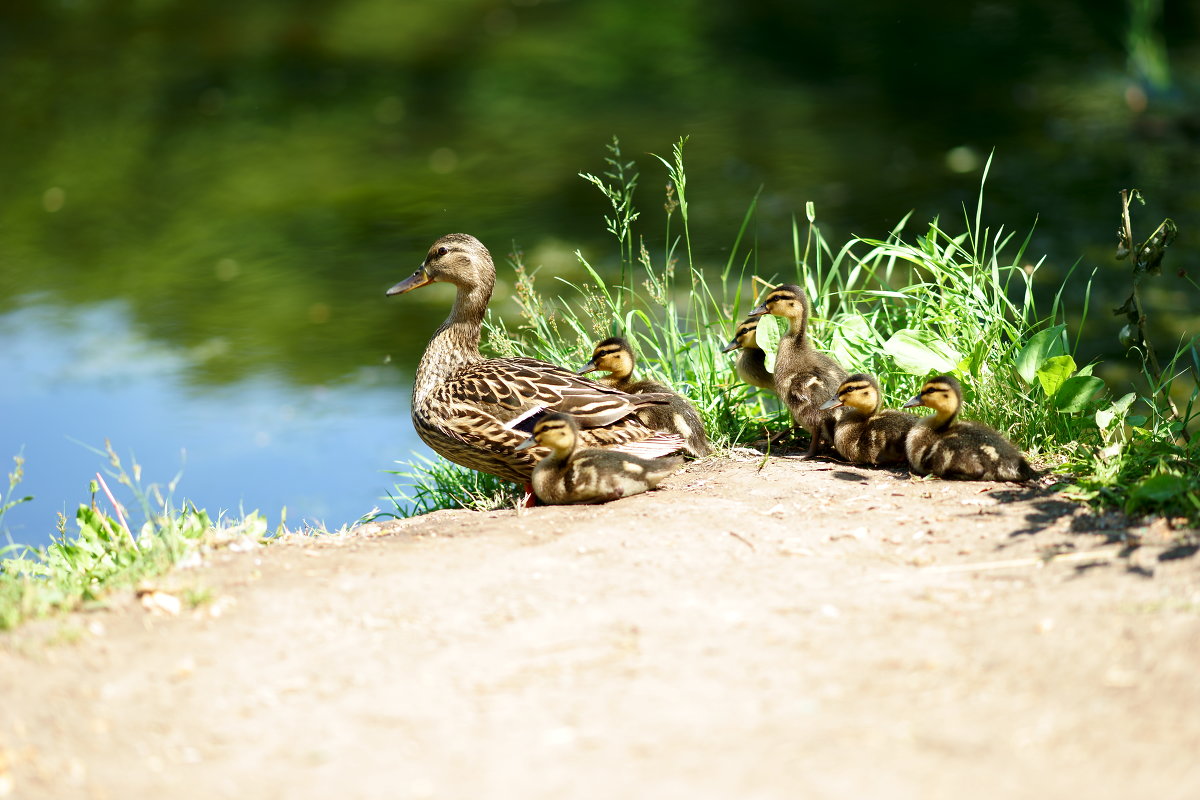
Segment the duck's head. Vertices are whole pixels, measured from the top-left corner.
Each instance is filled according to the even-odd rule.
[[[783,284],[770,291],[761,304],[749,312],[749,316],[756,317],[769,314],[786,318],[794,322],[802,322],[808,314],[809,304],[807,296],[802,288],[794,284]]]
[[[729,352],[739,349],[757,349],[756,332],[758,325],[758,316],[752,316],[744,320],[739,326],[732,341],[723,348],[722,352]]]
[[[468,288],[484,285],[490,290],[495,280],[495,268],[487,248],[476,238],[467,234],[453,233],[440,237],[430,248],[423,262],[412,275],[387,290],[387,296],[403,294],[434,282],[447,282],[459,287]]]
[[[634,366],[634,358],[632,348],[626,339],[619,337],[612,337],[599,342],[595,347],[591,359],[585,367],[578,372],[582,375],[594,371],[610,372],[615,379],[622,380],[632,374]]]
[[[553,412],[543,415],[534,426],[532,435],[518,445],[515,449],[519,451],[535,446],[541,446],[548,447],[557,454],[567,454],[575,447],[578,431],[577,424],[571,415],[560,412]]]
[[[839,387],[835,396],[819,408],[826,410],[846,406],[868,415],[873,414],[878,408],[881,402],[881,391],[877,381],[870,375],[860,373],[849,376]]]
[[[952,376],[945,375],[932,378],[923,385],[919,393],[904,404],[903,408],[922,406],[929,407],[935,411],[935,416],[946,419],[951,418],[957,414],[962,404],[962,391],[959,382]]]

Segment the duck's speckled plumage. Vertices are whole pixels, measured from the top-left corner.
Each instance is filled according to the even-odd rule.
[[[844,411],[835,428],[833,441],[838,452],[849,461],[859,464],[882,465],[907,463],[906,444],[907,435],[918,420],[917,416],[896,410],[881,410],[881,389],[873,376],[859,373],[850,376],[840,385],[834,398],[823,405],[825,409],[843,407]]]
[[[766,353],[757,344],[756,333],[759,322],[759,317],[748,317],[739,326],[732,341],[723,348],[723,352],[740,351],[735,366],[736,373],[742,381],[753,386],[764,389],[775,395],[776,391],[774,374],[766,368]]]
[[[579,447],[579,429],[570,414],[551,413],[545,415],[535,424],[532,435],[521,447],[539,446],[549,448],[549,454],[539,461],[533,470],[532,485],[537,498],[544,504],[574,504],[606,502],[656,488],[660,482],[681,466],[683,460],[677,457],[648,459],[613,450]]]
[[[458,291],[449,317],[433,335],[418,366],[413,383],[412,420],[419,437],[435,451],[457,464],[493,474],[506,480],[526,484],[544,450],[517,450],[540,411],[555,410],[570,412],[579,423],[581,440],[588,446],[621,446],[650,457],[673,452],[684,445],[678,436],[657,432],[640,420],[636,412],[645,407],[664,404],[670,398],[653,394],[632,395],[594,383],[556,365],[530,358],[486,358],[478,351],[482,322],[495,282],[494,264],[487,249],[474,237],[464,234],[448,234],[435,242],[417,272],[388,291],[388,295],[404,293],[436,281],[453,283]],[[512,426],[525,417],[524,430]]]
[[[1021,452],[1003,435],[983,423],[959,420],[958,415],[962,402],[962,392],[958,381],[950,376],[938,376],[926,382],[918,395],[907,402],[904,407],[927,406],[936,411],[932,416],[920,419],[910,432],[906,441],[906,453],[911,468],[920,474],[930,473],[945,478],[970,480],[1025,481],[1038,477]]]
[[[611,373],[596,379],[598,383],[632,394],[662,394],[669,397],[667,404],[644,407],[637,412],[640,419],[652,429],[678,433],[687,443],[687,451],[697,457],[704,457],[711,452],[702,419],[692,404],[665,385],[647,380],[636,380],[633,376],[635,357],[630,343],[622,337],[612,337],[599,342],[594,348],[592,358],[580,374],[601,371]]]
[[[788,319],[789,330],[780,340],[775,363],[774,378],[777,394],[788,407],[794,422],[810,432],[812,439],[807,455],[815,455],[823,446],[832,446],[834,428],[842,413],[841,409],[822,410],[821,406],[833,397],[838,387],[847,377],[846,371],[830,357],[815,350],[807,334],[810,305],[806,293],[798,285],[784,284],[772,290],[760,306],[751,311],[751,316],[770,314]]]

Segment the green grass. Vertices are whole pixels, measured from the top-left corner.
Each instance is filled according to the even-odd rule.
[[[965,415],[1004,430],[1038,462],[1062,474],[1068,495],[1098,506],[1200,519],[1200,481],[1196,446],[1183,435],[1196,422],[1194,376],[1200,368],[1195,339],[1182,345],[1165,370],[1147,369],[1144,383],[1112,388],[1092,373],[1096,365],[1076,363],[1079,328],[1109,322],[1089,317],[1090,278],[1079,292],[1071,275],[1051,291],[1037,286],[1040,264],[1027,253],[1030,237],[984,224],[983,178],[977,204],[953,227],[936,219],[914,233],[908,216],[880,239],[856,237],[836,249],[822,234],[811,203],[792,227],[793,265],[777,273],[752,275],[756,252],[748,239],[758,200],[752,197],[722,264],[698,264],[693,256],[682,139],[667,158],[656,157],[668,179],[663,228],[648,240],[638,229],[643,217],[634,202],[639,174],[613,139],[604,175],[581,174],[609,200],[606,226],[615,239],[619,270],[600,270],[576,253],[588,281],[544,280],[526,265],[520,252],[510,255],[520,317],[511,324],[492,312],[485,323],[485,348],[498,356],[525,355],[576,368],[586,362],[596,341],[613,334],[629,337],[639,354],[638,374],[671,384],[698,407],[716,448],[725,448],[761,439],[764,431],[787,425],[786,415],[733,375],[731,356],[719,352],[763,288],[783,282],[799,282],[813,299],[813,340],[849,370],[876,374],[891,405],[900,405],[932,374],[954,373],[965,386]],[[438,459],[408,472],[409,487],[399,490],[398,514],[421,513],[443,507],[498,507],[511,501],[508,488]],[[1191,395],[1180,410],[1170,404],[1172,376],[1191,374]],[[1039,307],[1037,296],[1050,296],[1048,307]],[[1079,319],[1073,332],[1066,320]]]
[[[397,486],[397,493],[390,498],[400,513],[395,516],[414,516],[445,508],[461,508],[483,511],[514,506],[522,497],[522,488],[489,474],[465,468],[439,457],[434,459],[418,455],[417,460],[403,469],[389,472],[405,481]]]
[[[11,544],[0,550],[0,630],[8,630],[27,620],[61,610],[70,610],[101,602],[107,591],[130,587],[164,573],[185,556],[203,547],[245,538],[260,541],[267,535],[266,520],[255,512],[238,521],[212,520],[207,512],[191,507],[175,508],[170,498],[175,482],[168,484],[166,493],[157,485],[141,486],[139,466],[134,463],[131,476],[110,446],[106,448],[110,475],[119,490],[131,491],[142,514],[141,524],[135,527],[129,511],[120,503],[102,475],[91,482],[91,502],[77,506],[72,532],[67,519],[60,514],[57,532],[48,546],[40,548]],[[9,477],[9,497],[20,482],[22,461],[17,457],[17,467]],[[17,501],[0,502],[0,531],[4,513]]]

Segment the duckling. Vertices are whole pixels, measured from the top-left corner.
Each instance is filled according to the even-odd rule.
[[[633,375],[635,359],[630,343],[622,337],[611,337],[598,343],[588,364],[579,374],[601,371],[609,372],[610,376],[597,378],[597,382],[629,394],[660,394],[669,396],[667,404],[646,406],[636,412],[641,421],[654,430],[678,433],[686,441],[686,451],[697,457],[705,457],[711,451],[700,415],[692,404],[666,386],[649,380],[634,380]]]
[[[757,345],[756,334],[758,323],[758,317],[748,317],[739,326],[732,341],[721,352],[730,352],[736,349],[741,349],[735,365],[736,372],[743,382],[776,394],[774,375],[766,367],[766,353]]]
[[[823,411],[842,407],[846,408],[834,431],[834,445],[842,456],[853,463],[879,465],[906,463],[907,458],[905,444],[910,430],[918,420],[916,416],[896,410],[880,410],[881,390],[875,378],[867,374],[859,373],[848,377],[838,388],[836,396],[820,406]]]
[[[760,306],[749,312],[752,318],[768,314],[784,317],[789,323],[789,329],[778,345],[774,375],[777,394],[788,407],[794,423],[807,429],[813,437],[806,456],[812,457],[824,446],[832,446],[834,428],[843,411],[839,409],[822,410],[821,406],[833,397],[839,385],[848,377],[846,371],[830,357],[815,350],[807,334],[807,323],[811,312],[809,301],[803,289],[793,284],[784,284],[772,290]]]
[[[543,504],[558,504],[602,503],[654,489],[664,479],[679,468],[684,461],[679,457],[645,458],[609,449],[579,448],[579,429],[573,417],[567,413],[553,412],[542,416],[534,426],[532,435],[518,446],[517,450],[538,446],[550,448],[550,453],[534,466],[531,483],[535,494]]]
[[[1026,481],[1039,476],[1022,454],[1007,438],[988,426],[978,422],[957,420],[962,403],[962,392],[959,382],[954,377],[942,375],[925,382],[919,394],[908,401],[903,407],[908,408],[922,405],[933,409],[935,414],[921,420],[911,429],[906,442],[907,458],[914,471],[922,474],[931,473],[944,478],[972,480]]]

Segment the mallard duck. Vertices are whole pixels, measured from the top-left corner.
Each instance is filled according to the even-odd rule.
[[[537,446],[549,448],[550,453],[538,462],[532,473],[532,489],[543,504],[601,503],[653,489],[665,478],[679,468],[684,461],[679,457],[659,458],[645,458],[609,449],[579,448],[579,429],[571,414],[555,412],[543,415],[534,426],[532,435],[518,446],[518,451]]]
[[[388,296],[402,294],[434,282],[452,283],[458,291],[450,315],[432,336],[414,376],[411,416],[420,438],[435,451],[453,462],[518,483],[527,483],[543,451],[517,450],[539,415],[548,410],[569,411],[578,421],[582,443],[589,446],[615,446],[648,458],[678,451],[685,444],[678,435],[654,431],[636,415],[641,408],[669,403],[670,397],[652,394],[633,395],[589,381],[564,368],[532,358],[486,358],[478,351],[482,322],[495,282],[495,267],[486,246],[468,234],[450,234],[437,239],[416,272],[387,291]]]
[[[687,443],[687,451],[698,458],[708,455],[711,451],[700,415],[692,404],[665,385],[647,380],[635,380],[632,374],[636,363],[632,348],[627,340],[621,337],[612,337],[599,342],[594,348],[592,358],[579,374],[585,374],[595,371],[610,372],[609,376],[597,378],[597,382],[624,392],[635,394],[651,393],[669,395],[670,399],[666,405],[647,406],[637,412],[640,419],[653,429],[678,433]]]
[[[905,463],[907,459],[905,444],[909,431],[919,419],[914,415],[893,409],[881,410],[881,389],[873,376],[860,373],[850,376],[840,385],[835,396],[820,407],[823,411],[845,406],[843,414],[836,424],[833,441],[838,452],[852,463],[879,465]]]
[[[803,289],[793,284],[784,284],[772,290],[760,305],[749,313],[752,318],[768,314],[784,317],[789,322],[789,331],[780,339],[775,363],[774,378],[777,394],[788,407],[794,423],[807,429],[813,437],[806,456],[815,455],[822,446],[832,446],[834,426],[842,413],[841,409],[821,410],[821,406],[833,397],[838,387],[847,377],[846,371],[831,358],[815,350],[807,334],[807,325],[811,307]]]
[[[919,394],[908,401],[903,407],[927,406],[935,411],[933,415],[919,420],[907,436],[906,449],[908,461],[913,470],[921,474],[930,473],[941,477],[971,480],[1026,481],[1039,476],[1022,454],[1007,438],[983,423],[957,419],[962,403],[962,392],[959,382],[954,377],[942,375],[931,379],[924,384]]]
[[[758,317],[748,317],[739,326],[732,341],[722,349],[722,353],[740,349],[735,368],[737,375],[748,384],[776,393],[774,375],[766,367],[766,353],[757,345],[756,332],[759,321]]]

